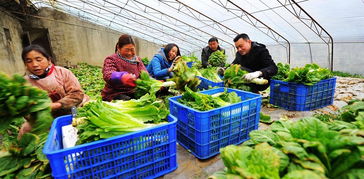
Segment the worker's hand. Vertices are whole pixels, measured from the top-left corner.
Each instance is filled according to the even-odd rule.
[[[244,75],[243,78],[248,81],[250,81],[263,75],[261,71],[254,71],[256,72],[252,72]]]
[[[123,84],[126,86],[131,87],[135,87],[136,85],[135,80],[136,82],[136,76],[134,74],[126,73],[128,74],[124,74],[121,78],[122,85]]]
[[[51,108],[52,112],[54,110],[60,109],[62,106],[62,104],[58,102],[54,102],[56,103],[51,103]]]
[[[181,56],[176,56],[173,61],[173,63],[177,63],[181,58],[182,60]]]
[[[18,136],[17,135],[18,140],[20,140],[22,136],[26,133],[30,132],[32,130],[32,126],[31,126],[30,122],[26,121],[26,122],[22,124],[21,128],[19,129]]]
[[[168,72],[172,72],[174,68],[175,64],[176,63],[172,63],[172,65],[168,68]]]

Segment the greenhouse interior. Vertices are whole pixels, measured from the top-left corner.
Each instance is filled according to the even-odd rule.
[[[364,0],[199,0],[1,0],[0,8],[0,178],[145,178],[174,179],[206,178],[213,179],[326,179],[360,179],[364,174]]]

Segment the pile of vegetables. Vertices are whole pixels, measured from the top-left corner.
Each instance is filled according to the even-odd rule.
[[[167,116],[169,112],[162,101],[156,99],[155,95],[146,94],[139,99],[126,101],[119,100],[111,102],[99,101],[94,101],[89,103],[82,107],[72,123],[75,128],[77,126],[79,138],[77,144],[87,143],[131,132],[137,131],[160,124]]]
[[[185,92],[180,99],[178,99],[179,102],[197,110],[203,111],[207,111],[212,109],[221,107],[240,102],[241,98],[234,92],[227,93],[229,92],[226,91],[224,92],[211,95],[204,94],[196,92],[194,92],[186,86],[186,90]]]
[[[70,69],[77,78],[80,83],[82,88],[87,95],[92,99],[101,99],[101,91],[104,87],[105,83],[103,79],[102,70],[102,68],[97,66],[93,66],[86,63],[79,63],[76,68],[72,68]]]
[[[2,137],[2,141],[0,155],[0,178],[45,178],[50,177],[50,171],[49,162],[46,157],[42,152],[43,147],[47,137],[49,129],[53,120],[51,113],[50,106],[51,102],[46,92],[35,87],[29,86],[25,84],[25,79],[19,75],[15,75],[11,78],[10,78],[4,74],[0,74],[0,134]],[[24,117],[31,123],[33,127],[30,133],[23,134],[23,135],[18,141],[17,137],[21,124],[25,122]]]
[[[278,70],[276,75],[272,77],[272,79],[279,80],[285,80],[287,78],[290,71],[290,66],[289,64],[277,63]]]
[[[252,83],[260,85],[263,85],[268,83],[268,80],[260,78],[256,78],[251,81],[247,81],[242,77],[249,72],[246,71],[241,69],[239,64],[233,64],[225,70],[224,75],[224,82],[225,86],[230,88],[239,89],[246,91],[251,91],[251,88],[246,84]]]
[[[221,157],[226,167],[225,171],[220,171],[213,174],[209,179],[235,179],[250,178],[255,179],[262,178],[279,179],[279,169],[280,159],[276,152],[274,147],[272,147],[266,143],[262,143],[252,147],[244,146],[240,146],[230,145],[224,148],[220,149]]]
[[[163,82],[150,77],[148,73],[144,71],[143,70],[140,74],[140,76],[136,81],[136,89],[134,94],[135,98],[139,99],[141,97],[148,93],[150,94],[154,94],[163,86]]]
[[[150,77],[148,73],[146,71],[142,71],[139,78],[136,81],[137,87],[136,85],[136,90],[134,96],[138,99],[146,94],[153,95],[155,95],[157,91],[158,91],[162,88],[160,87],[174,87],[175,85],[175,83],[173,81],[163,82]]]
[[[280,80],[288,82],[294,82],[303,84],[308,85],[313,85],[318,82],[322,80],[330,78],[333,76],[330,70],[329,70],[325,68],[321,68],[316,64],[307,64],[303,67],[296,67],[289,70],[289,65],[283,65],[278,64],[278,74],[273,77],[273,79]]]
[[[193,55],[189,56],[181,56],[182,60],[186,62],[195,62],[199,61],[197,57]]]
[[[147,65],[148,67],[148,65],[150,62],[148,58],[146,57],[142,58],[141,60],[146,68]]]
[[[196,68],[188,68],[185,61],[182,59],[181,59],[176,62],[176,63],[173,70],[174,76],[170,79],[176,83],[176,89],[179,90],[184,91],[185,87],[186,86],[195,91],[197,90],[197,87],[200,83],[201,82],[197,76],[201,76],[201,75]]]
[[[209,80],[217,83],[218,82],[222,82],[222,80],[219,76],[217,72],[217,68],[215,67],[206,67],[208,68],[200,69],[200,72],[202,76],[203,77]]]
[[[208,60],[208,64],[214,67],[224,67],[227,59],[227,57],[224,53],[224,51],[220,50],[218,50],[214,52],[209,56]]]
[[[296,122],[279,120],[274,122],[269,130],[257,130],[250,133],[251,139],[239,147],[235,146],[229,146],[221,150],[221,156],[226,167],[225,171],[216,173],[210,178],[226,178],[232,176],[244,178],[345,178],[362,178],[364,171],[364,101],[354,101],[342,109],[340,114],[333,118],[322,116],[304,118]]]

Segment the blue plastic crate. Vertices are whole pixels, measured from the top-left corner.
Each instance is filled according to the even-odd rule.
[[[334,97],[336,82],[336,78],[329,78],[331,79],[322,80],[315,84],[311,86],[291,82],[287,82],[276,80],[271,80],[270,89],[270,103],[277,106],[281,107],[287,110],[294,111],[307,111],[316,109],[324,107],[332,104]]]
[[[192,64],[196,62],[188,62],[186,63],[189,68],[190,68],[194,65]]]
[[[169,98],[171,115],[177,118],[177,140],[180,145],[191,151],[192,154],[201,159],[205,159],[213,156],[219,153],[219,149],[228,145],[241,143],[248,139],[249,139],[249,132],[258,128],[259,120],[259,116],[261,105],[261,95],[234,89],[227,88],[227,92],[235,92],[241,97],[242,101],[231,105],[218,108],[208,111],[199,111],[184,105],[178,102],[179,96]],[[213,94],[223,92],[226,88],[218,88],[204,91],[200,93],[209,94]]]
[[[197,76],[201,81],[198,87],[200,89],[207,89],[210,87],[208,86],[215,87],[224,87],[224,83],[223,81],[221,82],[214,82],[203,77],[199,76]]]
[[[63,149],[61,127],[72,123],[72,115],[58,117],[53,123],[48,138],[44,147],[43,152],[49,159],[53,178],[144,178],[155,178],[171,172],[177,168],[176,157],[176,120],[169,116],[169,123],[164,124],[154,127],[131,133],[89,143],[76,146],[71,148]]]

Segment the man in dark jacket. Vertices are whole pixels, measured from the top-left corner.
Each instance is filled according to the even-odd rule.
[[[239,34],[234,38],[234,42],[237,49],[236,57],[232,64],[240,64],[242,69],[250,72],[242,77],[246,80],[250,81],[255,78],[262,77],[270,81],[271,77],[275,75],[278,69],[265,45],[256,42],[252,42],[247,34]],[[253,92],[263,91],[269,87],[269,83],[264,85],[249,84]]]
[[[211,54],[216,51],[218,50],[222,50],[225,55],[225,50],[219,46],[219,43],[217,38],[215,37],[211,37],[208,42],[208,46],[202,49],[201,58],[203,68],[206,68],[208,65],[208,60]]]

